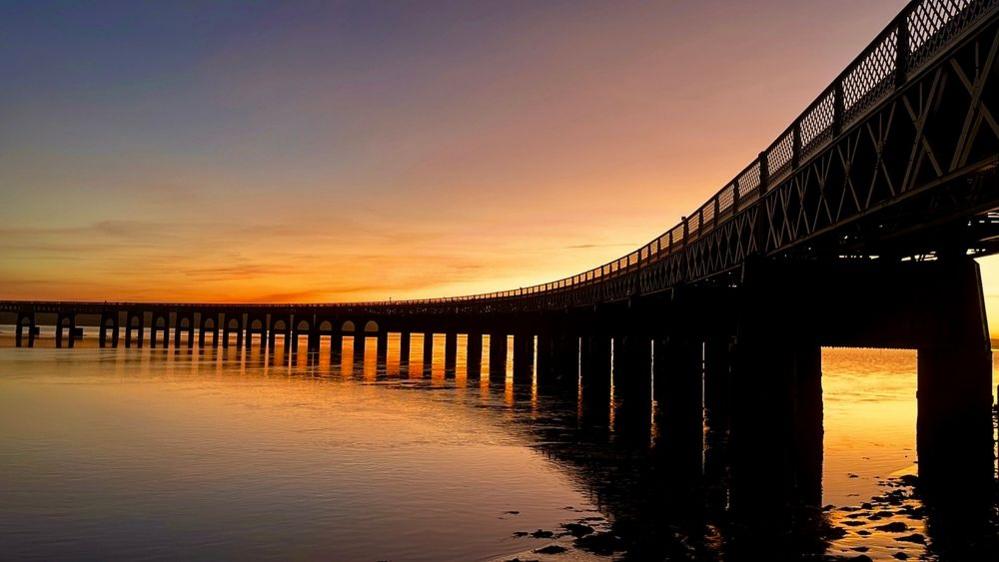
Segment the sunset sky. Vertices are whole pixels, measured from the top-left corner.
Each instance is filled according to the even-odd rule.
[[[503,289],[554,279],[617,257],[662,232],[710,196],[766,146],[905,4],[903,0],[571,2],[101,2],[0,2],[0,201],[0,298],[232,301],[330,301],[437,296]],[[987,262],[988,294],[999,292],[999,267]]]

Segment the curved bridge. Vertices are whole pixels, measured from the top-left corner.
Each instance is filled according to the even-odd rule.
[[[678,470],[700,474],[703,423],[731,434],[732,479],[753,482],[731,498],[733,509],[773,502],[775,488],[813,505],[821,500],[821,483],[808,475],[821,474],[821,345],[916,347],[919,351],[919,467],[921,476],[940,476],[960,466],[961,478],[991,479],[991,353],[979,272],[971,257],[999,252],[999,0],[913,0],[759,157],[680,223],[628,255],[588,271],[532,287],[464,297],[370,303],[274,305],[0,301],[0,318],[17,325],[17,344],[33,345],[40,321],[56,325],[56,345],[79,338],[81,325],[100,326],[100,345],[116,345],[124,328],[126,346],[142,344],[148,328],[151,345],[195,346],[213,342],[249,349],[255,336],[272,353],[280,334],[286,355],[294,355],[301,334],[313,356],[329,341],[329,353],[339,355],[344,335],[352,338],[355,356],[363,358],[368,335],[375,337],[379,361],[387,356],[388,332],[399,333],[400,362],[410,361],[410,333],[424,333],[423,364],[433,361],[433,334],[444,334],[444,365],[453,373],[459,332],[466,335],[468,374],[477,378],[488,333],[490,374],[505,376],[507,335],[513,335],[513,381],[576,387],[595,420],[614,398],[636,423],[647,422],[653,397],[663,408],[662,429]]]

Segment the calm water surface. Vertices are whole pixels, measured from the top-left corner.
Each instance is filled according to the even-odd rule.
[[[366,362],[353,365],[348,343],[343,364],[331,365],[325,353],[312,365],[302,352],[290,366],[285,356],[223,351],[94,349],[87,339],[75,349],[48,349],[46,339],[35,349],[0,348],[0,558],[62,559],[251,558],[350,560],[500,560],[565,539],[518,537],[515,532],[559,529],[561,523],[587,518],[594,527],[636,518],[630,511],[643,492],[628,456],[613,453],[614,431],[578,443],[574,397],[539,395],[538,388],[514,388],[508,376],[506,385],[466,379],[461,356],[456,376],[448,379],[436,364],[427,378],[417,360],[408,370],[394,361],[376,367],[371,344]],[[886,491],[885,479],[915,472],[915,351],[823,350],[825,417],[824,502],[838,507],[828,513],[833,525],[846,520],[850,508]],[[907,543],[865,521],[829,544],[828,553],[857,554],[858,546],[874,559],[891,559],[896,552],[933,557],[932,547]],[[925,532],[919,519],[905,519],[912,530]],[[561,555],[600,558],[590,552]]]

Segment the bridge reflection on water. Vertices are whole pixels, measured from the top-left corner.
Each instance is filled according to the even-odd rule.
[[[213,348],[209,340],[205,348],[104,350],[114,361],[172,361],[176,368],[204,375],[223,375],[235,369],[267,375],[317,378],[346,377],[358,383],[410,389],[445,390],[445,400],[506,409],[501,414],[594,496],[592,501],[614,520],[614,532],[621,540],[602,547],[636,560],[661,558],[755,560],[763,554],[774,559],[794,559],[824,553],[857,554],[856,547],[877,559],[900,553],[916,557],[928,555],[947,560],[988,559],[998,551],[995,489],[976,485],[965,476],[978,471],[966,465],[956,466],[953,474],[933,473],[937,481],[923,481],[914,489],[889,471],[915,462],[913,429],[886,438],[879,435],[915,422],[916,360],[913,352],[823,350],[822,369],[827,382],[825,434],[833,433],[837,442],[817,445],[818,461],[804,478],[818,490],[764,488],[754,495],[761,502],[746,509],[731,509],[733,485],[766,486],[769,480],[731,480],[728,431],[711,426],[730,406],[709,398],[698,419],[703,455],[695,465],[677,463],[677,446],[664,431],[665,405],[656,399],[654,372],[647,405],[638,403],[615,384],[632,368],[610,344],[604,365],[582,363],[564,376],[539,377],[536,345],[527,368],[515,368],[516,351],[499,352],[500,360],[488,353],[514,346],[514,337],[496,344],[484,337],[485,352],[477,367],[469,363],[467,336],[434,338],[426,356],[421,334],[412,337],[408,357],[401,356],[402,339],[394,334],[385,338],[372,337],[362,349],[348,335],[339,348],[326,343],[311,353],[305,340],[293,351],[279,335],[272,346]],[[584,370],[605,372],[609,377],[608,392],[593,400],[580,382]],[[837,456],[835,469],[859,473],[857,480],[825,471],[826,487],[823,491],[823,454]],[[866,398],[874,408],[892,411],[880,417],[856,406],[859,395]],[[55,347],[54,334],[45,331],[36,346]],[[78,348],[99,347],[90,333],[76,343]],[[878,530],[888,523],[903,524],[905,533]],[[922,535],[929,546],[897,539]],[[991,458],[982,470],[995,472]],[[817,491],[819,498],[796,497]],[[901,403],[901,415],[890,408]]]

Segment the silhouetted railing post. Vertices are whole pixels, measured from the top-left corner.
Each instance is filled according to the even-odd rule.
[[[844,113],[845,109],[844,102],[844,94],[842,84],[842,79],[838,79],[833,92],[833,107],[832,130],[832,137],[837,137],[842,133]]]
[[[733,182],[733,190],[732,213],[733,216],[738,212],[740,203],[740,186],[738,178]]]
[[[792,169],[797,168],[800,164],[801,160],[802,144],[801,139],[800,122],[795,122],[792,128]]]
[[[905,83],[908,71],[908,64],[910,45],[910,39],[907,14],[903,13],[898,19],[896,31],[895,88],[901,88]]]
[[[759,154],[758,162],[759,170],[759,193],[761,198],[766,193],[769,181],[769,170],[767,152],[765,151]]]

